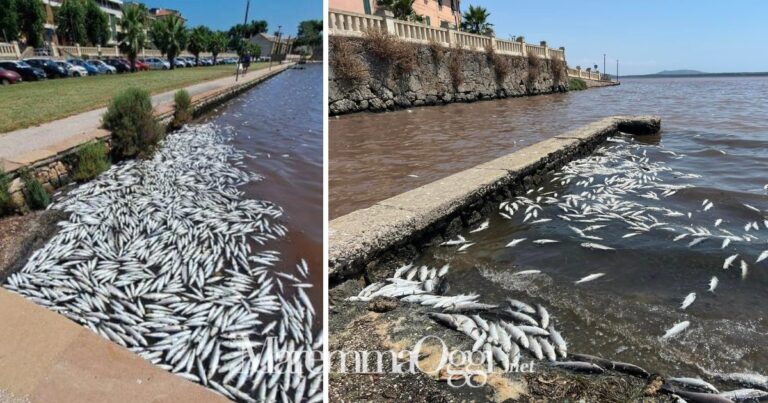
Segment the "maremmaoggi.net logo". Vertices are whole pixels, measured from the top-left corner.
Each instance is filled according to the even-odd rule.
[[[415,374],[419,372],[445,380],[451,387],[482,387],[487,383],[489,375],[493,372],[534,372],[535,361],[520,363],[519,356],[511,362],[508,371],[495,367],[492,349],[485,349],[478,351],[449,350],[446,344],[439,336],[426,336],[419,340],[412,349],[377,351],[338,350],[330,352],[330,359],[325,362],[330,363],[331,373],[348,374]]]

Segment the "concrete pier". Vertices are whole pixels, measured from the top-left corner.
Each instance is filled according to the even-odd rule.
[[[329,228],[329,273],[331,286],[349,278],[365,274],[366,270],[383,263],[415,256],[422,246],[438,235],[450,236],[465,226],[474,224],[491,212],[494,205],[523,191],[527,186],[536,185],[545,173],[559,168],[572,160],[589,154],[607,138],[619,132],[641,135],[656,134],[660,129],[660,118],[651,116],[616,116],[602,119],[515,152],[377,203],[369,208],[359,210],[331,221]]]

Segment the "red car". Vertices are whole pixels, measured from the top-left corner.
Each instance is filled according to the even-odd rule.
[[[0,67],[0,85],[5,85],[14,84],[22,81],[22,77],[17,73],[13,71],[4,69]]]
[[[135,63],[136,69],[138,71],[148,71],[150,70],[150,66],[146,63],[137,59]]]

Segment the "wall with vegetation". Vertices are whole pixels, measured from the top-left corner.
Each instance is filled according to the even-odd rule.
[[[436,43],[425,45],[404,42],[394,37],[370,31],[363,38],[331,37],[329,53],[330,70],[329,83],[329,102],[330,114],[336,115],[362,111],[380,111],[421,106],[551,93],[567,91],[568,85],[565,62],[561,60],[550,60],[539,58],[502,55],[489,50],[482,52],[443,47]]]

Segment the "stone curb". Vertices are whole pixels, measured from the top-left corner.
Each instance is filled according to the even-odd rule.
[[[654,134],[660,130],[660,118],[651,116],[634,117],[616,116],[600,120],[535,144],[520,150],[377,203],[371,207],[359,210],[333,220],[329,223],[329,280],[332,285],[362,274],[379,264],[417,254],[418,250],[437,235],[449,236],[466,226],[476,222],[489,213],[493,205],[512,196],[526,187],[539,182],[543,174],[558,168],[572,160],[589,154],[608,137],[620,131],[636,135]]]

